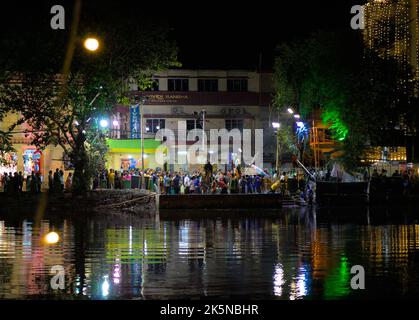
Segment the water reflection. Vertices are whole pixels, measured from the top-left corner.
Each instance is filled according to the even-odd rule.
[[[204,217],[192,219],[167,220],[134,218],[129,216],[111,221],[107,217],[100,218],[65,220],[56,219],[43,221],[35,226],[32,221],[0,220],[0,298],[34,298],[45,296],[52,298],[129,299],[133,298],[150,299],[200,297],[232,297],[290,299],[332,299],[386,296],[401,296],[410,297],[418,295],[419,247],[419,226],[414,218],[400,223],[374,224],[375,215],[368,212],[355,222],[347,222],[341,215],[336,219],[302,209],[290,209],[269,217],[248,216],[241,218]],[[356,292],[350,288],[350,267],[357,264],[364,266],[366,271],[366,290]],[[65,268],[65,289],[60,292],[50,288],[51,268],[59,264]],[[45,243],[45,236],[53,231],[58,234],[59,240],[53,245]]]

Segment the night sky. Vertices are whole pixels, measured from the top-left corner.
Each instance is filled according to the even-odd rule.
[[[276,46],[279,42],[306,36],[319,29],[331,30],[338,29],[350,29],[350,7],[355,4],[362,4],[364,0],[276,1],[197,1],[173,1],[169,2],[155,1],[126,1],[112,2],[85,0],[82,5],[83,19],[95,19],[110,18],[115,25],[127,19],[135,20],[145,18],[170,25],[171,30],[170,37],[178,42],[179,50],[179,59],[184,68],[248,68],[256,69],[262,56],[262,69],[271,69]],[[23,28],[27,30],[48,26],[51,15],[49,11],[52,4],[63,4],[66,9],[66,22],[69,27],[71,19],[72,1],[55,1],[33,1],[25,3],[6,4],[3,0],[0,5],[1,21],[1,32]]]

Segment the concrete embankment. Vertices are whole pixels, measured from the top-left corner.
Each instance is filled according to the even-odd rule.
[[[182,209],[242,209],[255,208],[259,209],[268,208],[273,209],[282,207],[282,197],[278,194],[189,194],[185,195],[158,195],[158,205],[159,209],[173,209],[177,210]]]
[[[65,215],[90,214],[99,213],[97,214],[119,213],[126,212],[141,215],[145,215],[154,214],[156,209],[155,193],[137,189],[129,190],[94,190],[82,195],[75,195],[68,193],[51,194],[47,193],[33,194],[24,192],[14,194],[4,193],[0,193],[0,214],[15,214],[31,212],[36,213],[55,213]]]

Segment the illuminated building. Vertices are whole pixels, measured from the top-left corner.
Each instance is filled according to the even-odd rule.
[[[108,168],[119,170],[127,170],[131,168],[141,168],[141,135],[144,135],[144,169],[162,167],[155,161],[154,154],[160,142],[155,140],[156,132],[161,129],[170,129],[178,133],[178,121],[186,121],[186,130],[201,129],[202,123],[199,114],[205,109],[205,130],[208,137],[210,129],[264,129],[264,152],[265,168],[271,167],[274,161],[275,143],[270,126],[269,111],[273,89],[272,73],[249,70],[201,70],[171,69],[154,73],[152,79],[154,84],[149,91],[140,91],[136,84],[127,84],[126,90],[136,97],[146,97],[142,105],[144,126],[140,129],[139,110],[132,112],[139,106],[116,105],[108,118],[100,120],[101,127],[109,129],[109,148],[106,160]],[[25,123],[15,128],[11,141],[17,152],[7,156],[13,160],[12,166],[0,167],[0,172],[21,171],[25,177],[33,172],[41,174],[46,188],[48,179],[48,170],[62,169],[66,177],[72,168],[70,161],[64,157],[62,147],[49,145],[42,151],[31,145],[31,128]],[[10,113],[0,123],[0,130],[5,130],[18,120],[20,115]],[[175,165],[171,170],[192,169],[190,165]],[[243,152],[239,148],[229,159],[238,157]]]
[[[365,17],[365,28],[363,32],[363,36],[366,47],[375,50],[383,58],[396,58],[396,60],[404,64],[408,64],[412,67],[413,75],[406,69],[406,78],[401,80],[400,84],[403,89],[407,89],[409,82],[414,79],[419,80],[419,22],[418,18],[419,14],[419,0],[369,0],[364,7]],[[418,86],[416,89],[416,94],[418,94]]]
[[[142,167],[138,164],[141,160],[139,147],[141,134],[144,135],[146,145],[154,141],[157,131],[161,129],[170,129],[177,135],[185,130],[179,128],[179,121],[186,121],[186,132],[195,129],[204,129],[208,139],[211,129],[237,129],[241,131],[245,129],[264,129],[264,167],[269,168],[275,160],[275,141],[272,136],[273,131],[270,126],[268,105],[272,102],[273,84],[272,73],[243,70],[171,69],[157,72],[152,75],[154,85],[147,91],[140,91],[136,83],[128,84],[126,89],[142,103],[144,126],[140,129],[139,112],[134,110],[135,106],[119,105],[115,107],[112,121],[111,137],[125,142],[126,147],[112,149],[108,157],[108,167],[117,169],[127,162],[130,155],[132,160],[136,160],[136,167]],[[201,164],[174,164],[172,168],[167,168],[171,171],[201,169]],[[152,160],[152,153],[144,161],[145,167],[162,167]],[[233,154],[228,160],[237,159],[242,151],[231,150]],[[196,141],[187,141],[186,145],[177,143],[175,147],[187,148]],[[205,110],[205,126],[203,127],[201,112]]]
[[[365,47],[374,51],[383,59],[396,59],[400,64],[403,76],[399,79],[398,86],[402,93],[414,92],[417,97],[419,93],[419,19],[419,0],[368,0],[364,7],[364,17],[365,27],[362,34]],[[369,146],[361,162],[368,164],[386,161],[398,165],[402,165],[407,162],[411,162],[418,156],[416,151],[418,142],[415,142],[416,132],[407,126],[405,117],[401,116],[398,125],[400,133],[399,140],[394,136],[390,137],[389,141],[385,140],[381,142],[379,146]],[[322,122],[320,115],[315,113],[312,118],[312,126],[310,132],[310,146],[313,151],[313,164],[317,167],[322,166],[328,155],[332,158],[342,155],[336,151],[340,141],[331,139],[329,133],[329,125]]]

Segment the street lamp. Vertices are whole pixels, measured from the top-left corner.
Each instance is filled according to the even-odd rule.
[[[89,37],[91,38],[87,38],[84,42],[84,46],[87,50],[92,52],[96,51],[99,47],[99,41],[95,38]]]
[[[107,128],[109,124],[108,120],[104,119],[100,120],[100,126],[103,128]]]
[[[279,165],[279,133],[280,123],[278,122],[272,122],[272,127],[275,129],[277,129],[276,132],[277,139],[276,144],[276,171],[278,175]]]
[[[289,108],[287,109],[288,113],[293,114],[294,112],[292,108]]]
[[[139,103],[140,119],[140,123],[141,143],[141,160],[142,164],[141,165],[142,169],[141,186],[143,186],[144,180],[144,157],[145,159],[144,150],[144,125],[143,120],[144,122],[143,111],[143,106],[148,97],[144,96],[146,97],[141,96],[140,99]],[[146,127],[146,131],[148,131],[147,129]]]

